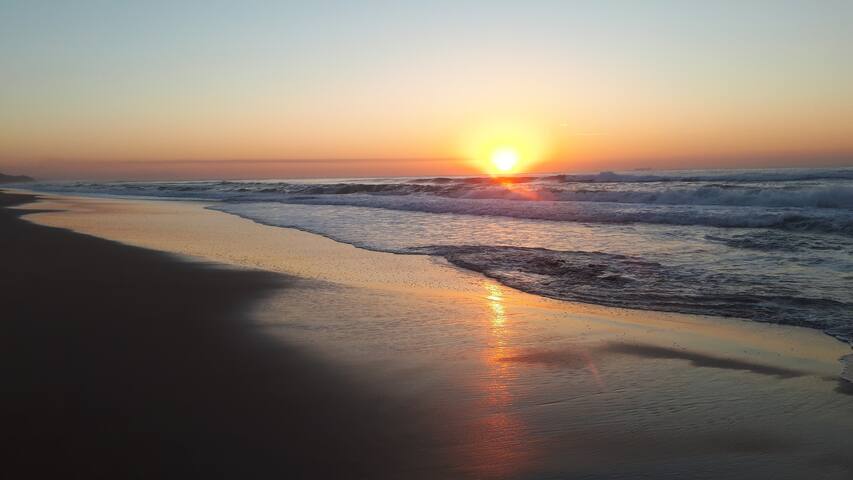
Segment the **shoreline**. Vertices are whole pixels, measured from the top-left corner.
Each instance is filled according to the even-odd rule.
[[[303,278],[351,286],[389,289],[398,293],[430,294],[437,284],[442,294],[476,294],[479,285],[471,286],[472,278],[491,278],[483,273],[459,267],[439,256],[401,254],[361,248],[321,234],[302,229],[280,227],[210,208],[214,203],[203,201],[101,197],[32,193],[40,198],[39,203],[21,207],[27,209],[45,205],[60,211],[28,214],[29,221],[73,229],[88,228],[92,231],[80,231],[148,248],[179,254],[189,260],[211,261],[243,268],[258,268]],[[203,240],[194,235],[175,242],[163,242],[162,235],[144,236],[137,234],[124,238],[128,229],[139,227],[130,222],[119,228],[111,229],[82,223],[70,216],[76,211],[84,216],[101,215],[137,204],[140,216],[161,216],[166,211],[184,206],[179,215],[187,215],[200,208],[211,217],[225,216],[218,222],[214,219],[206,229],[207,234],[214,228],[241,228],[240,224],[256,226],[257,233],[277,233],[288,246],[300,245],[299,253],[284,259],[269,257],[259,252],[249,259],[203,248],[195,249],[186,243]],[[628,319],[631,324],[651,321],[656,324],[660,319],[672,319],[664,328],[687,321],[702,328],[706,323],[721,324],[723,329],[734,326],[748,330],[766,328],[770,331],[814,332],[845,348],[836,360],[838,366],[836,376],[840,379],[839,390],[848,391],[853,380],[850,365],[853,361],[849,343],[820,329],[806,326],[760,322],[747,319],[639,309],[630,309],[562,300],[525,292],[501,284],[505,289],[516,292],[521,303],[534,305],[539,308],[561,309],[565,307],[602,318]],[[355,261],[344,263],[337,273],[328,264],[311,264],[311,260],[324,256],[338,256]],[[377,261],[387,265],[381,272],[370,266]],[[276,249],[275,243],[267,242],[258,248]],[[160,205],[148,213],[144,205]],[[398,285],[416,283],[401,290]],[[402,275],[391,273],[387,270],[406,272]],[[409,276],[410,271],[417,271],[419,275]],[[163,228],[175,227],[170,223]]]
[[[830,455],[833,460],[820,470],[827,474],[853,471],[845,460],[845,447],[810,447],[841,435],[847,425],[851,392],[839,378],[839,357],[849,354],[849,346],[815,329],[720,318],[619,309],[551,300],[517,291],[436,258],[367,251],[303,231],[268,226],[203,207],[203,203],[90,198],[43,195],[41,202],[18,209],[30,222],[64,228],[174,255],[193,264],[215,264],[281,273],[294,281],[256,304],[249,320],[272,344],[293,345],[328,364],[347,370],[360,383],[420,401],[451,428],[442,441],[445,467],[453,466],[453,478],[538,478],[574,471],[578,477],[606,476],[653,458],[666,472],[686,474],[680,460],[736,479],[726,462],[746,462],[754,473],[777,472],[783,478],[797,478],[788,472],[812,472],[815,455]],[[809,423],[810,415],[789,416],[788,412],[828,407]],[[655,448],[635,428],[659,433],[660,441]],[[771,425],[792,424],[792,432],[775,432]],[[591,444],[577,444],[572,435],[591,436]],[[406,425],[422,417],[409,414]],[[703,463],[712,457],[719,467]],[[725,428],[732,418],[742,419]]]
[[[395,255],[421,255],[439,258],[453,266],[482,276],[493,280],[508,288],[541,298],[569,304],[580,304],[607,309],[650,312],[652,314],[666,314],[683,315],[702,318],[716,318],[748,322],[752,322],[816,330],[848,346],[853,350],[853,338],[840,334],[833,334],[829,329],[813,326],[807,323],[780,323],[743,317],[695,313],[676,310],[659,310],[651,308],[634,307],[630,308],[563,298],[553,295],[532,291],[505,283],[499,276],[493,275],[483,270],[461,265],[465,262],[453,263],[447,256],[435,253],[427,253],[385,250],[347,242],[331,235],[305,228],[294,226],[283,227],[278,225],[240,214],[225,211],[215,207],[214,201],[189,200],[192,202],[204,205],[206,209],[238,217],[266,227],[294,230],[321,237],[337,243],[373,252]],[[103,198],[114,198],[131,201],[137,200],[146,201],[169,201],[188,202],[186,199],[159,198],[117,197],[104,196]],[[845,375],[843,371],[841,377],[853,383],[853,373]],[[853,359],[847,360],[839,360],[845,365]]]
[[[835,334],[828,328],[813,325],[807,322],[797,323],[779,323],[769,320],[763,320],[744,317],[672,310],[660,310],[642,307],[629,307],[597,303],[587,303],[582,300],[573,300],[540,292],[530,291],[504,282],[501,277],[482,270],[457,264],[444,255],[427,253],[391,251],[367,247],[354,243],[350,243],[327,234],[300,227],[284,227],[237,213],[230,212],[216,208],[218,201],[194,199],[162,197],[142,197],[101,194],[83,195],[60,193],[45,193],[18,188],[20,190],[37,195],[45,199],[54,198],[83,201],[87,199],[108,201],[113,200],[131,202],[154,202],[158,203],[199,205],[210,211],[234,216],[261,226],[276,229],[297,231],[323,238],[345,246],[380,254],[406,256],[427,256],[483,277],[491,279],[510,289],[517,290],[531,296],[571,305],[587,305],[592,308],[616,311],[646,312],[652,315],[671,315],[710,319],[720,319],[806,329],[818,331],[848,346],[853,356],[853,341],[844,334]],[[852,359],[838,359],[842,364],[842,370],[847,370],[846,366],[853,361]],[[846,377],[842,372],[841,377],[853,383],[853,373],[848,372]]]
[[[498,282],[499,280],[482,272],[458,266],[441,256],[412,253],[389,252],[366,248],[339,240],[331,236],[305,229],[293,227],[282,227],[239,215],[221,211],[210,207],[215,206],[214,202],[199,200],[102,196],[82,196],[63,194],[28,192],[41,198],[41,203],[50,202],[50,199],[62,199],[59,205],[68,213],[68,209],[78,207],[86,208],[85,203],[90,200],[95,204],[99,201],[108,202],[113,199],[122,202],[144,204],[150,202],[171,205],[183,204],[203,207],[207,211],[221,215],[232,216],[267,229],[297,232],[312,237],[319,237],[342,247],[335,249],[335,253],[349,253],[352,249],[377,254],[373,257],[424,257],[429,259],[427,263],[439,263],[453,270],[461,270],[468,276],[487,278]],[[579,307],[607,316],[617,313],[621,316],[659,316],[680,319],[687,318],[702,321],[721,321],[763,325],[796,331],[805,330],[818,332],[852,349],[853,347],[849,342],[822,329],[811,326],[758,321],[747,318],[707,315],[669,311],[642,309],[634,309],[567,300],[515,289],[511,286],[501,283],[506,288],[520,293],[529,299],[534,298],[546,303]],[[258,266],[262,269],[297,275],[307,274],[309,278],[319,278],[323,280],[340,281],[339,278],[328,278],[314,270],[309,272],[301,271],[293,272],[275,265],[250,265],[245,262],[236,261],[232,258],[217,257],[216,261],[244,267]],[[44,216],[38,212],[30,216],[31,221],[62,224],[61,219],[56,216]],[[400,278],[395,277],[382,279],[383,287]],[[190,251],[180,251],[191,258],[195,256],[206,257]],[[346,279],[343,283],[359,283],[364,278]],[[425,262],[419,261],[406,266],[422,267]],[[163,249],[163,250],[177,252],[181,248]],[[140,244],[144,244],[150,239],[144,239]],[[66,228],[74,228],[70,223]],[[402,262],[396,265],[406,264]]]
[[[167,254],[31,223],[20,218],[26,211],[8,209],[36,197],[4,193],[0,195],[0,264],[4,319],[0,324],[2,331],[3,422],[5,435],[15,443],[2,454],[5,472],[31,477],[38,473],[86,478],[213,476],[281,476],[289,478],[356,478],[443,477],[432,434],[414,406],[347,378],[341,370],[297,348],[267,339],[250,323],[246,312],[259,301],[292,284],[292,280],[279,274],[188,262]]]

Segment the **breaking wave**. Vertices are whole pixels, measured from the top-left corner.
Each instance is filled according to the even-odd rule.
[[[341,196],[362,194],[376,196],[432,196],[463,199],[623,203],[674,205],[713,205],[730,206],[803,207],[853,210],[853,186],[814,185],[804,186],[741,186],[710,184],[695,186],[691,185],[627,188],[623,185],[607,188],[599,186],[554,186],[540,180],[536,183],[503,182],[490,178],[474,178],[476,184],[460,183],[448,184],[390,183],[347,183],[229,182],[131,183],[99,183],[37,184],[35,188],[121,195],[134,195],[208,198],[212,199],[237,201],[286,200],[292,196]]]
[[[488,177],[451,177],[330,181],[115,182],[100,183],[82,182],[34,185],[35,189],[58,192],[198,199],[230,202],[275,202],[295,204],[353,206],[417,212],[511,217],[553,221],[622,224],[698,225],[725,228],[765,228],[792,231],[853,235],[853,182],[853,169],[768,171],[725,173],[646,175],[605,172],[593,175],[555,175],[496,178]]]
[[[565,183],[639,183],[662,182],[716,182],[739,183],[812,181],[817,180],[853,180],[853,168],[841,168],[833,169],[781,169],[698,171],[665,171],[652,174],[635,172],[628,173],[607,171],[593,174],[566,174],[534,176],[505,177],[506,179],[526,182],[542,179],[552,182]],[[475,183],[487,181],[490,177],[433,177],[410,180],[417,183]]]
[[[558,202],[554,201],[522,202],[503,200],[448,199],[439,197],[380,197],[365,195],[343,196],[307,196],[290,198],[282,201],[296,204],[353,206],[443,214],[447,213],[483,216],[497,216],[552,221],[616,224],[657,224],[686,226],[695,225],[728,228],[769,228],[789,231],[831,233],[853,236],[853,212],[823,212],[819,210],[750,208],[746,207],[735,209],[709,206],[702,208],[678,205],[661,205],[627,204],[615,205],[592,202]]]

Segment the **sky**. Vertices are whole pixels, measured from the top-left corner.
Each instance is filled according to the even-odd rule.
[[[635,168],[703,168],[853,165],[853,0],[634,1],[564,1],[294,2],[157,2],[56,2],[0,0],[0,172],[35,175],[44,178],[266,178],[477,173],[493,148],[511,148],[518,152],[520,170],[538,172],[615,170]]]

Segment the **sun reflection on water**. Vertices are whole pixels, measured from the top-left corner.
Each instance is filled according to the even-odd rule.
[[[483,286],[486,290],[487,312],[487,330],[484,360],[486,368],[480,387],[483,398],[482,411],[477,422],[478,439],[475,443],[472,466],[479,478],[502,478],[522,471],[529,462],[531,455],[526,426],[515,410],[512,388],[518,378],[517,365],[504,361],[505,357],[512,356],[512,330],[503,287],[493,281],[484,281]]]
[[[489,369],[491,382],[487,385],[489,403],[494,406],[503,407],[511,405],[511,397],[508,392],[508,384],[512,379],[512,365],[501,360],[509,355],[509,337],[510,333],[507,323],[507,315],[504,303],[504,294],[501,286],[491,281],[485,281],[484,286],[488,293],[487,297],[489,309],[491,310],[488,346],[486,358]]]
[[[489,305],[493,313],[492,324],[493,328],[502,328],[506,322],[506,315],[504,307],[501,302],[504,300],[503,293],[500,286],[490,282],[486,282],[485,287],[489,294],[486,298],[490,301]]]

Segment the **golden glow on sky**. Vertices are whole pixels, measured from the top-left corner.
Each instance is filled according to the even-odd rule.
[[[505,175],[529,171],[541,162],[547,160],[550,153],[550,146],[553,142],[545,133],[548,129],[532,122],[512,121],[493,121],[482,122],[478,127],[465,131],[461,154],[475,170],[491,175]]]
[[[372,6],[342,1],[332,9],[324,2],[274,2],[249,8],[241,3],[201,11],[190,2],[123,2],[99,9],[97,15],[70,2],[58,2],[47,10],[37,2],[0,2],[0,57],[4,62],[0,98],[0,171],[48,178],[259,178],[490,174],[614,170],[637,168],[701,168],[842,165],[853,163],[853,64],[850,60],[852,2],[808,2],[579,2],[489,2],[482,0],[437,7],[431,2],[400,2]],[[508,172],[490,159],[499,148],[512,148],[518,159]]]

